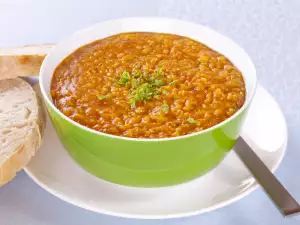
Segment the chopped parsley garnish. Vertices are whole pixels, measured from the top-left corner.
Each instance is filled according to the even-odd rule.
[[[154,80],[156,86],[161,86],[165,85],[165,82],[163,80],[159,79],[160,80]]]
[[[187,121],[191,124],[196,124],[196,120],[192,118],[188,118]]]
[[[133,78],[131,82],[131,88],[134,89],[137,85],[137,79]]]
[[[111,97],[111,95],[109,94],[105,95],[102,95],[98,96],[98,99],[101,100],[107,99]]]
[[[106,97],[102,95],[100,96],[98,96],[99,101],[100,100],[104,100]]]
[[[174,85],[179,81],[176,80],[174,80],[170,82],[169,85]]]
[[[118,82],[118,84],[123,85],[121,86],[125,86],[130,80],[130,73],[125,71],[124,71],[121,76]]]
[[[169,106],[165,100],[164,103],[162,107],[161,106],[161,111],[165,112],[169,111]]]
[[[132,108],[135,108],[137,100],[145,103],[152,98],[156,97],[159,93],[157,88],[151,84],[147,83],[142,83],[144,84],[139,85],[135,90],[130,93],[130,103]]]
[[[130,98],[129,102],[132,109],[136,108],[136,100],[134,98]]]
[[[122,73],[118,81],[118,84],[123,86],[130,87],[131,91],[129,97],[129,101],[131,108],[135,108],[137,102],[142,102],[146,103],[149,100],[153,98],[159,98],[160,94],[166,95],[168,93],[164,90],[160,88],[167,85],[165,75],[162,68],[159,68],[151,73],[139,70],[133,70],[131,74],[129,72],[125,71]],[[169,106],[164,104],[163,108],[165,111],[169,110]]]
[[[132,75],[134,78],[138,78],[142,76],[143,76],[144,73],[140,70],[135,69],[132,73]]]
[[[164,77],[164,75],[163,68],[161,67],[157,69],[156,69],[153,74],[155,76],[153,77],[160,78]]]

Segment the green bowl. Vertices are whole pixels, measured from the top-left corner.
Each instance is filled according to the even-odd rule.
[[[123,185],[142,187],[159,187],[173,185],[192,180],[206,173],[216,167],[233,147],[240,132],[256,88],[257,81],[255,69],[248,55],[231,40],[203,26],[178,20],[162,18],[126,18],[100,23],[79,32],[57,45],[48,55],[44,61],[40,73],[40,86],[51,119],[62,143],[73,159],[83,168],[90,173],[104,180]],[[73,121],[61,113],[53,104],[50,94],[50,85],[53,73],[57,65],[67,56],[80,47],[95,40],[119,33],[132,31],[159,32],[176,34],[189,37],[204,43],[213,49],[223,54],[231,60],[242,72],[245,80],[247,95],[245,104],[238,112],[228,119],[215,126],[203,131],[175,138],[149,139],[126,138],[98,132],[83,126]]]

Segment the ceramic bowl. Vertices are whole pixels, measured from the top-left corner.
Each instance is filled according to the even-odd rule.
[[[42,65],[40,73],[40,84],[43,97],[52,122],[63,145],[73,159],[84,169],[90,173],[104,180],[123,185],[143,187],[157,187],[173,185],[189,181],[202,175],[216,167],[233,147],[240,132],[256,88],[257,81],[255,69],[251,60],[242,48],[226,37],[208,28],[201,25],[178,20],[162,18],[124,18],[100,23],[76,33],[58,44],[47,56]],[[220,53],[224,54],[242,72],[245,81],[247,94],[245,103],[241,109],[230,118],[206,130],[179,137],[156,139],[148,139],[128,138],[101,133],[83,126],[73,121],[60,112],[54,105],[50,93],[50,84],[55,69],[63,59],[80,47],[96,40],[119,33],[136,31],[170,33],[188,37],[201,42]]]

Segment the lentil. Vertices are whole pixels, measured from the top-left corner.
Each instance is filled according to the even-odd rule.
[[[61,62],[54,72],[51,87],[51,93],[54,104],[60,111],[73,120],[94,130],[115,135],[137,138],[160,138],[180,136],[204,130],[221,122],[230,117],[240,109],[245,101],[246,94],[244,81],[241,72],[224,56],[203,44],[189,38],[171,34],[137,32],[133,33],[122,33],[96,41],[78,49]],[[140,80],[139,76],[148,74],[150,80]],[[160,74],[160,78],[150,78],[154,74]]]

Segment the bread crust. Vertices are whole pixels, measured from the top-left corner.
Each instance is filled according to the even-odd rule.
[[[47,54],[53,47],[53,45],[37,45],[35,46],[27,46],[16,48],[4,48],[0,49],[0,80],[20,77],[31,76],[38,76],[42,63]]]
[[[46,55],[41,56],[39,55],[33,55],[27,56],[23,55],[21,56],[0,56],[0,79],[9,79],[18,77],[31,76],[37,76],[39,73],[40,68],[43,61]]]
[[[0,160],[0,186],[4,185],[15,177],[17,172],[24,168],[35,154],[40,147],[42,142],[42,138],[44,133],[45,123],[45,112],[43,107],[41,101],[36,93],[29,84],[25,81],[19,78],[15,78],[4,82],[12,82],[17,79],[19,84],[26,85],[30,94],[34,93],[33,98],[36,98],[35,105],[37,112],[33,120],[25,126],[28,126],[28,131],[22,138],[22,143],[15,148],[9,150],[9,155],[5,154],[1,155],[2,148],[4,145],[0,143],[0,157],[4,157],[4,159]],[[5,132],[0,130],[0,135],[5,135]]]

